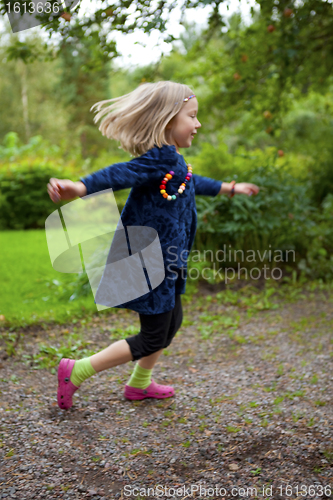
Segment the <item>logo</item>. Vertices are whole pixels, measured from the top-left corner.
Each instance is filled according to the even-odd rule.
[[[155,229],[147,226],[123,226],[112,189],[107,189],[73,201],[55,211],[46,219],[45,224],[47,243],[52,266],[56,270],[63,273],[79,273],[86,271],[98,310],[117,306],[139,298],[155,288],[165,279],[165,273],[163,256],[158,234]]]
[[[80,0],[7,0],[4,4],[10,23],[13,34],[14,33],[20,32],[31,28],[52,22],[54,19],[64,15],[65,19],[69,19],[65,16],[71,17],[69,13],[64,11],[64,8],[73,10],[80,2]]]

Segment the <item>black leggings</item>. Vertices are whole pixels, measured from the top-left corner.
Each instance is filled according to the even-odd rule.
[[[150,315],[139,314],[141,327],[140,332],[136,335],[124,339],[128,342],[134,361],[147,356],[169,346],[173,338],[181,326],[183,317],[181,298],[180,294],[175,296],[175,308],[165,313]]]

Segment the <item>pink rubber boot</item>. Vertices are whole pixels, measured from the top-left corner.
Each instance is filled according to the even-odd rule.
[[[58,406],[62,409],[69,409],[73,404],[72,397],[75,392],[81,386],[77,387],[70,381],[70,376],[72,372],[75,362],[75,360],[64,358],[60,362],[58,369],[58,387],[57,396]]]
[[[171,397],[175,394],[174,388],[170,386],[166,386],[158,384],[153,380],[152,380],[150,385],[145,389],[134,388],[130,386],[125,385],[124,395],[126,399],[131,400],[141,400],[147,398],[155,398],[159,399]]]

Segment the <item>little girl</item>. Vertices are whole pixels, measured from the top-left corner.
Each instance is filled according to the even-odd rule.
[[[55,202],[81,197],[110,188],[114,191],[131,187],[131,191],[121,215],[121,221],[126,232],[126,226],[147,226],[156,229],[160,241],[165,269],[165,278],[159,285],[140,297],[116,307],[130,309],[139,313],[140,330],[138,334],[116,342],[93,356],[79,360],[61,359],[58,370],[58,406],[66,410],[72,406],[72,397],[83,381],[96,373],[130,361],[139,360],[125,388],[124,395],[128,400],[140,400],[146,398],[167,398],[174,395],[174,387],[159,385],[151,377],[153,368],[164,348],[168,347],[183,322],[181,295],[185,293],[187,264],[187,258],[192,246],[196,230],[197,217],[194,194],[213,196],[226,193],[251,195],[260,192],[256,185],[248,183],[228,183],[193,174],[191,165],[187,164],[179,152],[179,148],[189,148],[201,124],[198,120],[198,102],[192,90],[185,85],[167,81],[162,82],[141,84],[136,90],[124,96],[95,104],[98,113],[95,117],[95,122],[104,117],[99,128],[103,135],[111,139],[119,140],[122,148],[135,157],[129,161],[113,165],[98,171],[76,182],[51,178],[47,187],[50,198]],[[113,102],[107,108],[102,105]]]

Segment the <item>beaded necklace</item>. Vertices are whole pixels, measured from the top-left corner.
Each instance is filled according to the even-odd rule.
[[[165,199],[169,201],[174,200],[176,200],[184,191],[186,187],[186,185],[190,180],[192,176],[192,167],[190,163],[189,165],[184,157],[187,167],[187,174],[185,178],[183,183],[179,186],[178,191],[176,191],[173,195],[169,195],[166,191],[166,187],[167,183],[174,175],[174,171],[169,171],[165,176],[161,182],[160,187],[160,192]]]
[[[160,192],[164,198],[168,200],[169,201],[177,199],[179,195],[183,193],[186,187],[187,182],[189,182],[192,176],[192,168],[191,164],[187,164],[187,162],[185,158],[184,159],[187,166],[187,174],[183,183],[179,186],[178,191],[173,194],[174,195],[169,195],[166,191],[166,185],[169,180],[173,178],[174,172],[172,170],[167,173],[161,182],[160,187]],[[190,96],[183,99],[183,102],[187,102],[190,99],[197,96],[194,94],[190,95]],[[179,103],[177,102],[174,104],[176,105]]]

